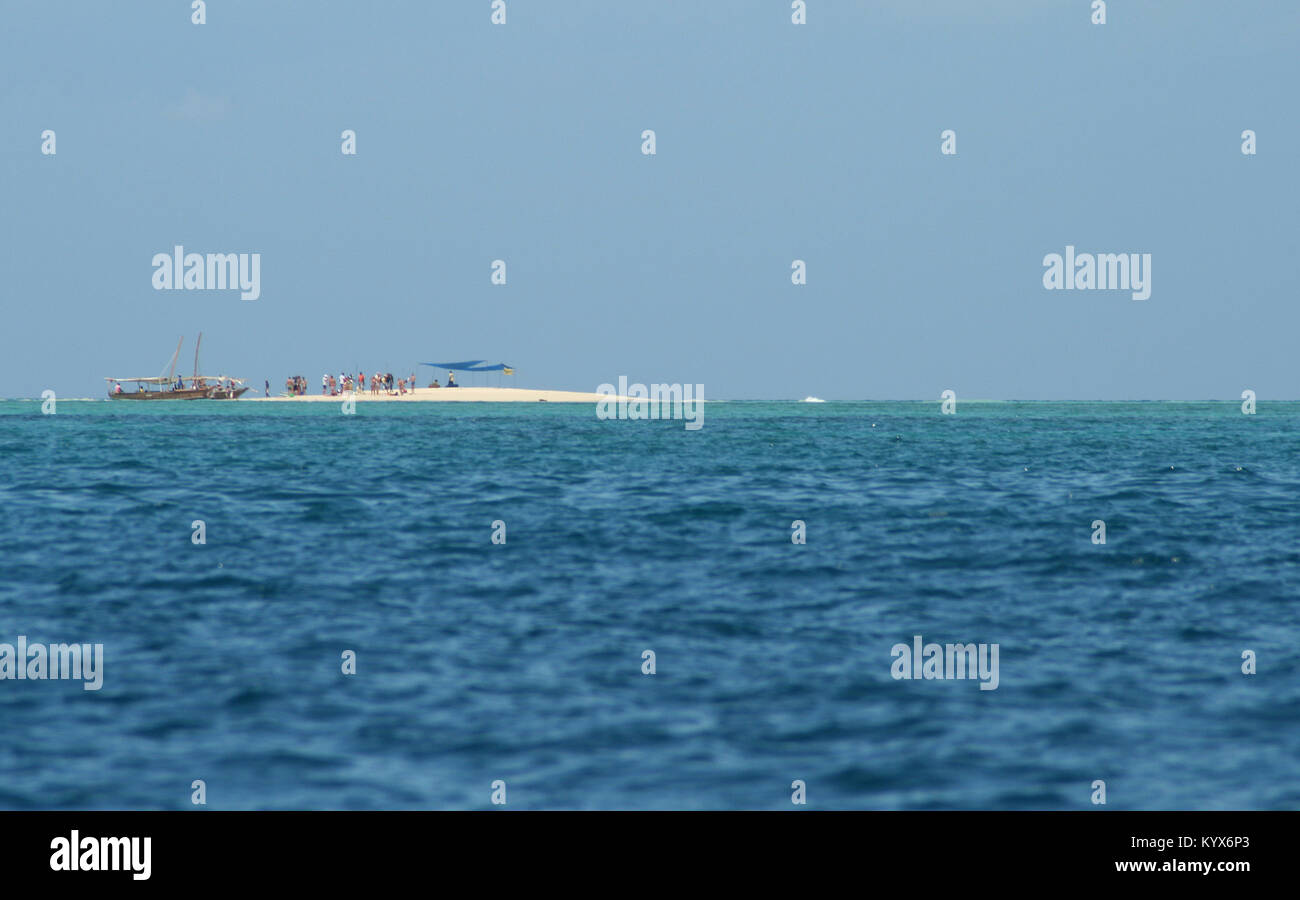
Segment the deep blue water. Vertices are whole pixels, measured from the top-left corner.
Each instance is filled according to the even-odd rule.
[[[1250,417],[1236,403],[962,404],[956,416],[940,416],[937,403],[712,403],[698,433],[677,422],[600,422],[589,405],[363,404],[349,417],[332,404],[170,403],[160,406],[60,401],[56,416],[41,416],[39,402],[0,402],[0,641],[103,642],[106,660],[102,691],[66,681],[0,681],[0,808],[190,808],[190,782],[205,780],[209,808],[488,808],[492,781],[505,780],[509,808],[790,808],[791,781],[805,780],[810,808],[1091,808],[1092,781],[1106,781],[1108,808],[1294,808],[1300,805],[1300,404],[1265,403]],[[918,634],[935,641],[999,643],[1000,686],[983,692],[973,680],[893,680],[891,647]],[[1243,650],[1257,653],[1258,675],[1241,674]],[[790,542],[794,519],[807,522],[807,545]],[[341,673],[342,651],[356,651],[357,675]],[[1107,544],[1092,544],[1092,520],[1106,521]],[[656,651],[656,675],[641,674],[644,649]],[[206,522],[206,545],[191,543],[193,520]],[[493,520],[506,522],[506,544],[491,543]]]

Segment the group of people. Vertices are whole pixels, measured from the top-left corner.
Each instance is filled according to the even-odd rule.
[[[369,392],[373,395],[377,395],[382,392],[391,395],[404,395],[409,391],[413,391],[415,386],[415,377],[413,373],[409,379],[404,378],[394,381],[393,373],[375,373],[370,376],[369,383]],[[359,389],[365,387],[367,383],[365,373],[360,373],[353,382],[351,375],[343,375],[338,383],[344,393],[351,392],[355,386]],[[329,379],[330,387],[330,394],[334,393],[336,381],[331,375]]]
[[[415,390],[416,378],[413,373],[407,378],[394,379],[393,373],[372,373],[368,378],[363,371],[354,376],[350,373],[342,373],[336,376],[328,373],[322,375],[322,395],[329,396],[345,395],[355,391],[368,389],[371,395],[386,394],[396,396],[404,395]],[[292,396],[301,396],[307,394],[307,381],[302,375],[294,375],[286,380],[286,392]],[[448,372],[447,388],[457,387],[453,372]],[[435,388],[442,387],[436,378],[428,387]]]
[[[237,388],[235,379],[217,378],[215,385],[209,385],[207,378],[191,378],[189,390],[212,388],[223,391],[233,391]],[[172,391],[181,391],[186,390],[185,381],[181,376],[176,376],[175,382],[170,384],[168,389]],[[115,393],[122,393],[119,383]],[[139,389],[143,390],[143,384]]]

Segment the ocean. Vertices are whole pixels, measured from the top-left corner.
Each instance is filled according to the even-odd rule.
[[[972,403],[944,416],[936,403],[711,402],[698,432],[677,421],[599,421],[588,404],[361,404],[348,416],[336,404],[63,402],[47,417],[38,401],[0,401],[0,641],[103,644],[102,688],[88,692],[78,680],[0,679],[0,808],[191,809],[198,780],[209,809],[491,808],[495,782],[510,809],[790,809],[797,789],[810,809],[1093,809],[1101,780],[1108,809],[1300,807],[1300,403],[1261,403],[1253,416],[1234,403]],[[997,688],[975,678],[896,678],[894,647],[922,642],[998,645]]]

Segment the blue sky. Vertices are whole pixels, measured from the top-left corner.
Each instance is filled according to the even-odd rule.
[[[191,25],[189,0],[107,3],[7,0],[0,42],[0,298],[0,396],[99,396],[105,375],[156,374],[180,337],[204,332],[205,366],[280,386],[287,375],[376,368],[407,374],[419,360],[484,358],[514,364],[518,386],[587,390],[618,379],[701,383],[716,398],[936,399],[947,388],[960,398],[1127,399],[1300,398],[1295,248],[1300,146],[1293,93],[1300,80],[1300,4],[1292,2],[1111,1],[1106,26],[1090,25],[1089,0],[808,0],[808,25],[792,26],[787,0],[507,0],[508,25],[490,25],[490,0],[364,3],[209,0],[206,26]],[[230,292],[153,291],[151,257],[178,244],[193,252],[260,252],[262,298],[246,303]],[[1070,244],[1082,251],[1152,253],[1152,298],[1138,303],[1125,292],[1043,290],[1043,257]],[[957,156],[939,154],[942,130],[957,131]],[[490,263],[506,260],[508,285],[490,285]],[[808,284],[791,285],[790,262],[807,261]],[[339,152],[343,129],[357,131],[357,156]],[[57,156],[40,154],[42,130],[56,130]],[[1242,130],[1258,133],[1258,155],[1240,153]],[[642,130],[656,130],[657,155],[640,154]]]

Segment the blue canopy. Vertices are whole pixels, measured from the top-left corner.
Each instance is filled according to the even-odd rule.
[[[514,368],[502,363],[491,365],[480,365],[485,360],[474,360],[451,363],[423,363],[424,365],[451,370],[457,370],[465,372],[486,372],[510,370]]]
[[[474,360],[470,361],[443,363],[421,363],[434,367],[455,370],[453,369],[469,370],[473,369],[477,364],[484,362],[484,360]]]

